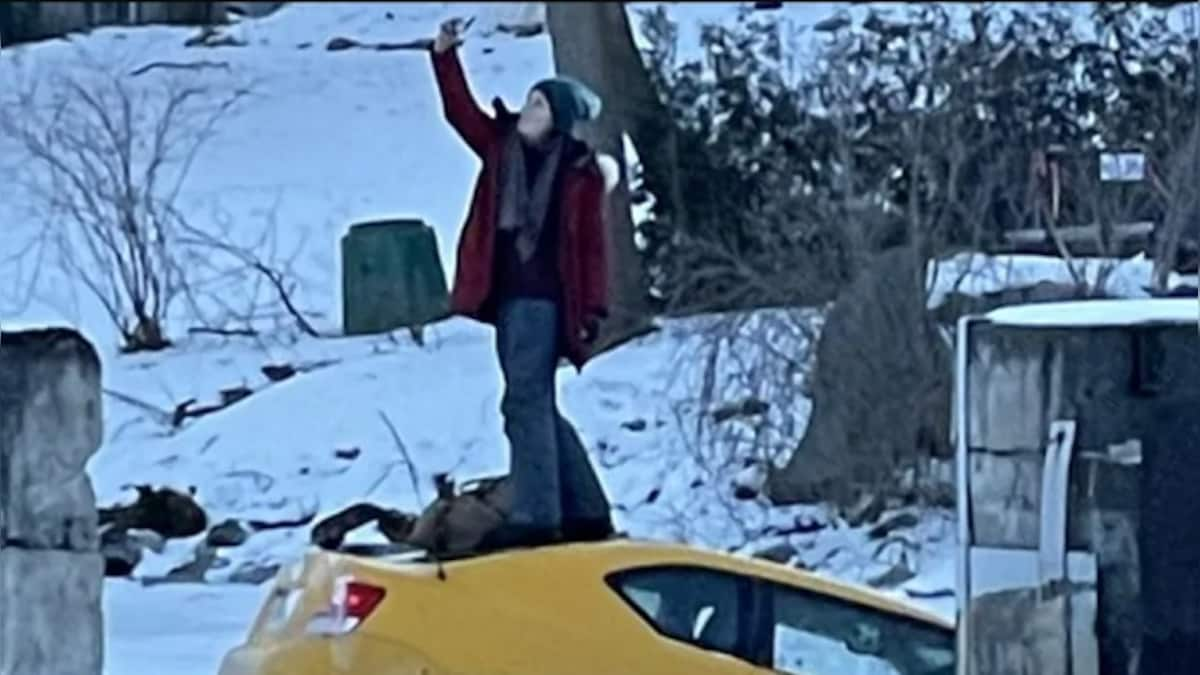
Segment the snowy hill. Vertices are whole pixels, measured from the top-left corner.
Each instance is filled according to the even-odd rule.
[[[0,325],[70,323],[92,338],[103,355],[107,440],[88,467],[101,505],[129,499],[128,483],[193,486],[211,518],[282,520],[313,513],[323,516],[363,498],[414,511],[431,497],[430,476],[443,470],[465,477],[502,473],[507,465],[499,412],[500,381],[487,328],[457,318],[429,328],[423,348],[402,332],[376,337],[311,339],[285,327],[255,337],[186,336],[189,318],[174,316],[176,347],[160,353],[123,356],[102,309],[75,278],[54,264],[42,238],[52,226],[20,181],[28,176],[17,147],[0,143],[0,261]],[[326,51],[330,38],[398,42],[431,36],[440,21],[456,14],[477,17],[463,56],[478,97],[485,102],[498,95],[515,107],[531,82],[552,72],[549,41],[543,36],[521,40],[493,30],[499,22],[519,23],[534,10],[523,4],[298,3],[228,29],[245,47],[184,48],[196,31],[171,28],[113,28],[0,53],[0,82],[26,82],[51,73],[86,82],[111,68],[126,74],[152,62],[220,64],[189,72],[217,92],[253,83],[252,95],[224,119],[193,165],[178,203],[195,226],[248,242],[269,233],[278,260],[288,259],[298,285],[294,297],[324,333],[340,329],[338,240],[352,222],[380,216],[417,216],[434,226],[447,275],[477,162],[442,119],[428,58],[423,52]],[[690,448],[686,431],[712,411],[696,409],[699,368],[691,359],[687,324],[670,323],[661,332],[596,360],[581,376],[560,372],[560,400],[591,450],[617,509],[618,526],[635,536],[678,540],[743,552],[788,538],[768,531],[829,517],[818,509],[768,509],[762,501],[734,499],[731,481],[747,457],[709,457]],[[245,545],[225,551],[207,586],[145,588],[123,581],[108,585],[108,672],[211,672],[222,652],[242,636],[262,589],[218,584],[245,567],[293,561],[307,546],[308,527],[255,534]],[[821,533],[790,535],[795,560],[856,582],[888,570],[892,555],[874,556],[864,531],[835,524]],[[953,588],[953,525],[945,513],[930,513],[912,531],[918,576],[904,588],[930,590]],[[215,403],[224,388],[247,386],[255,393],[223,411],[173,428],[163,417],[186,399]],[[172,542],[162,555],[149,555],[137,574],[161,574],[189,558],[198,539]],[[419,495],[382,415],[395,425],[419,476]],[[261,366],[287,363],[306,371],[278,384],[263,376]],[[163,68],[125,80],[149,93],[174,71]],[[814,2],[787,10],[799,24],[824,17],[828,8]],[[712,18],[732,5],[674,5],[671,11]],[[175,620],[145,608],[186,607],[188,618]],[[724,401],[746,395],[736,382],[722,383]],[[930,605],[953,617],[952,599],[940,598]],[[239,298],[244,280],[213,293]]]
[[[422,53],[327,52],[319,47],[335,36],[397,41],[427,36],[445,16],[466,12],[479,18],[464,58],[481,100],[493,93],[518,101],[530,81],[551,71],[548,40],[489,35],[486,27],[522,14],[522,6],[345,4],[297,5],[229,30],[249,46],[190,50],[181,46],[192,31],[165,28],[113,29],[23,49],[3,66],[23,77],[67,73],[83,83],[110,67],[126,73],[147,62],[222,62],[229,67],[195,72],[216,88],[257,82],[253,100],[228,117],[195,162],[182,196],[188,216],[202,227],[218,207],[234,217],[234,237],[273,218],[278,249],[299,249],[297,304],[320,313],[320,330],[339,331],[337,241],[351,222],[380,215],[415,214],[435,226],[447,275],[453,275],[453,250],[476,164],[442,118],[427,57]],[[121,498],[127,481],[197,486],[201,500],[219,516],[260,517],[317,504],[323,513],[363,496],[397,454],[377,411],[386,411],[415,455],[422,477],[450,469],[466,474],[504,470],[504,455],[498,415],[499,377],[490,351],[490,329],[457,318],[432,328],[423,349],[402,334],[356,339],[298,339],[291,330],[265,334],[259,339],[182,336],[189,319],[179,320],[176,347],[162,354],[117,355],[115,333],[83,288],[49,265],[32,302],[4,313],[5,324],[49,322],[79,325],[103,351],[108,408],[107,442],[91,466],[101,503]],[[563,376],[564,405],[580,422],[590,442],[646,458],[673,432],[661,431],[674,412],[658,407],[671,384],[678,342],[665,335],[600,360],[582,378]],[[262,391],[222,413],[188,423],[176,434],[143,404],[166,412],[188,398],[211,403],[225,387],[268,385],[259,368],[270,363],[329,365]],[[4,185],[5,221],[19,224],[5,248],[16,254],[27,236],[45,229],[41,215],[22,212],[28,197],[17,182]],[[409,509],[417,502],[398,472],[371,495]],[[150,93],[166,71],[156,71],[130,80]],[[348,446],[362,449],[361,459],[342,464],[332,453]],[[626,485],[614,477],[616,494],[649,493],[651,485]],[[620,431],[620,424],[641,418],[651,421],[647,432]]]
[[[0,243],[5,265],[0,325],[70,323],[93,339],[103,355],[107,440],[89,466],[100,504],[129,500],[128,483],[193,486],[211,518],[283,520],[316,512],[320,517],[363,498],[410,510],[431,498],[430,475],[443,470],[465,477],[504,472],[506,451],[499,415],[500,380],[486,327],[455,319],[430,328],[423,348],[398,331],[394,336],[314,340],[280,329],[254,339],[185,335],[194,320],[180,314],[172,324],[177,345],[166,352],[121,356],[114,331],[96,300],[53,260],[42,236],[54,226],[22,182],[29,176],[15,145],[1,151],[0,216],[8,234]],[[520,102],[529,83],[553,70],[547,38],[518,39],[493,31],[499,22],[520,23],[529,6],[496,4],[302,3],[228,29],[243,47],[184,48],[196,31],[171,28],[110,28],[2,53],[0,79],[21,83],[41,78],[52,88],[65,75],[85,84],[112,72],[129,73],[152,62],[217,64],[187,73],[216,93],[253,83],[252,95],[225,118],[196,158],[178,203],[193,225],[249,243],[266,234],[299,283],[294,297],[322,332],[339,331],[338,240],[352,222],[379,216],[417,216],[434,226],[445,271],[453,275],[453,249],[477,163],[442,119],[427,56],[420,52],[325,51],[331,37],[397,42],[427,37],[450,15],[477,17],[463,57],[479,99]],[[762,536],[767,525],[788,528],[799,518],[825,518],[807,510],[768,510],[762,502],[733,500],[731,480],[740,468],[737,457],[714,459],[689,451],[682,428],[695,426],[697,379],[681,325],[600,358],[580,376],[561,372],[561,403],[592,450],[617,510],[618,526],[635,536],[683,540],[733,550],[784,539]],[[222,652],[242,636],[262,589],[241,586],[149,587],[113,580],[108,591],[108,673],[141,672],[146,659],[170,666],[170,673],[210,672]],[[795,536],[798,559],[859,582],[888,568],[862,550],[863,532],[845,529],[823,536]],[[222,564],[207,577],[215,585],[241,569],[292,561],[307,547],[308,527],[257,533],[243,546],[222,551]],[[933,515],[917,532],[931,542],[916,586],[948,588],[953,525]],[[186,399],[215,403],[221,390],[240,385],[256,392],[224,411],[171,428],[166,414]],[[159,575],[189,559],[200,538],[171,542],[161,555],[148,554],[135,575]],[[161,67],[121,80],[151,96],[177,72]],[[394,423],[414,463],[422,492],[418,497],[381,413]],[[282,362],[311,370],[273,385],[259,369]],[[144,606],[193,607],[188,620],[167,623]],[[686,10],[710,15],[733,7],[694,5]],[[232,284],[220,292],[235,298],[242,288]]]

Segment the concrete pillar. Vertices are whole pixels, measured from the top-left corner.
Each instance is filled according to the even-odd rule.
[[[91,344],[73,330],[45,329],[0,334],[0,675],[101,675],[103,642],[101,604],[103,560],[99,553],[95,497],[84,467],[103,439],[99,359]]]

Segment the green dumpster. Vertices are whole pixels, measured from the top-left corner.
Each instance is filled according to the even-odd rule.
[[[387,332],[398,328],[420,326],[445,318],[448,314],[448,292],[434,231],[420,219],[397,219],[366,222],[353,225],[341,241],[343,280],[343,329],[345,334],[354,335]]]

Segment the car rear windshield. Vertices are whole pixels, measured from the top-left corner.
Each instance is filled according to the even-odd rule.
[[[863,675],[952,675],[955,665],[955,642],[953,632],[904,617],[787,586],[771,584],[771,659],[773,668],[780,673],[849,673]]]

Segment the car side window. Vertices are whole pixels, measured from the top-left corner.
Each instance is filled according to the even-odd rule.
[[[955,658],[954,632],[923,625],[909,619],[826,596],[774,583],[768,583],[770,614],[771,665],[777,672],[801,675],[939,675],[953,673]]]
[[[634,569],[616,574],[609,578],[610,585],[638,614],[658,632],[672,639],[740,658],[739,639],[743,597],[746,581],[739,576],[702,567],[666,566]]]

